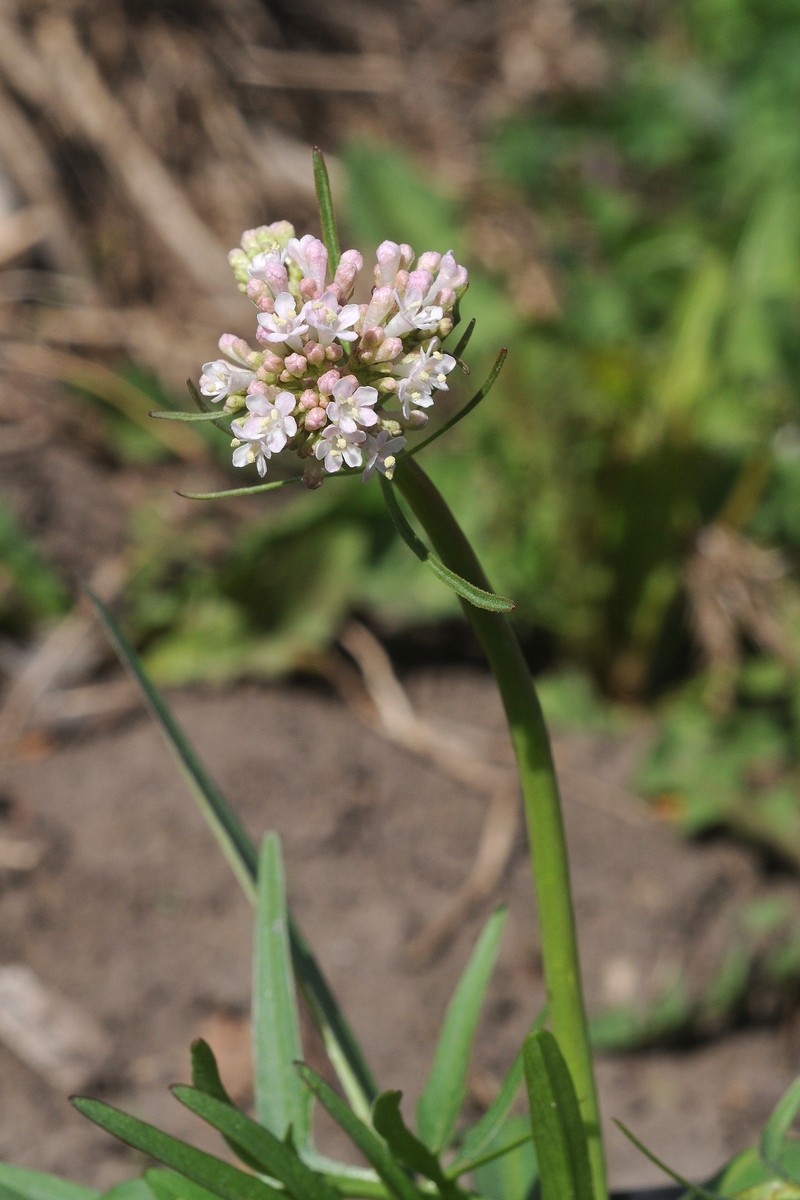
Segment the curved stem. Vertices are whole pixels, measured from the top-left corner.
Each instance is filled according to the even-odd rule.
[[[461,604],[486,653],[501,694],[519,768],[527,823],[541,934],[542,952],[552,1029],[572,1075],[586,1129],[596,1200],[608,1198],[598,1105],[580,974],[565,838],[557,783],[545,721],[520,645],[505,615]],[[491,592],[491,587],[472,548],[438,490],[412,457],[399,460],[394,479],[445,564],[475,585]]]

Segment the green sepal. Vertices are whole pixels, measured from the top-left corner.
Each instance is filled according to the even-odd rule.
[[[493,386],[502,369],[508,353],[507,349],[503,348],[498,355],[487,379],[480,389],[467,403],[463,408],[438,429],[421,442],[416,444],[404,453],[408,456],[414,456],[427,447],[441,436],[450,430],[472,411],[486,396]]]
[[[594,1200],[586,1134],[571,1076],[555,1039],[549,1031],[542,1030],[527,1036],[523,1050],[524,1068],[529,1099],[532,1132],[537,1155],[542,1200]]]
[[[328,251],[329,265],[331,273],[335,273],[340,261],[340,249],[332,199],[329,176],[323,153],[315,146],[312,151],[314,177],[324,244]]]

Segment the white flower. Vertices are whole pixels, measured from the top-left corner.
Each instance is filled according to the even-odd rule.
[[[438,274],[425,298],[424,303],[428,305],[434,302],[445,288],[457,291],[466,284],[468,277],[467,269],[457,263],[451,250],[441,257]]]
[[[405,446],[407,439],[401,436],[391,438],[389,432],[382,429],[376,436],[367,435],[365,446],[366,467],[363,473],[363,481],[367,482],[372,478],[376,469],[385,475],[387,479],[392,480],[396,463],[396,454]]]
[[[426,332],[431,332],[437,327],[443,316],[443,310],[440,306],[428,305],[420,288],[409,287],[402,298],[396,291],[395,296],[399,311],[387,324],[385,329],[386,337],[401,336],[416,329]]]
[[[305,322],[303,312],[297,313],[295,297],[287,292],[282,292],[275,298],[275,311],[271,313],[259,313],[257,320],[262,332],[259,339],[274,344],[284,344],[297,353],[302,350],[301,336],[308,332],[308,326]]]
[[[434,402],[430,393],[434,390],[448,390],[447,376],[456,366],[455,357],[443,353],[439,348],[439,339],[435,338],[416,353],[407,356],[393,368],[393,373],[401,379],[396,392],[403,406],[403,414],[408,419],[411,404],[421,407],[429,407]]]
[[[371,426],[377,423],[379,417],[373,408],[378,399],[378,393],[375,388],[368,386],[358,386],[357,377],[350,375],[338,380],[333,387],[333,400],[326,405],[326,412],[331,421],[338,425],[341,430],[346,433],[356,432],[358,425]]]
[[[234,449],[232,459],[233,466],[238,468],[247,466],[255,463],[259,474],[263,478],[267,471],[267,461],[271,456],[271,451],[261,439],[248,439],[244,433],[242,421],[233,421],[231,427],[232,431],[235,435],[233,442]]]
[[[286,256],[298,266],[304,278],[310,278],[315,282],[320,292],[324,292],[328,260],[328,252],[323,243],[312,235],[308,234],[299,239],[293,238],[288,242]]]
[[[245,340],[230,334],[223,334],[219,340],[219,348],[234,365],[222,359],[203,364],[200,380],[200,392],[215,403],[231,395],[246,391],[247,387],[256,377],[254,372],[248,368],[246,355],[251,351]]]
[[[275,389],[269,389],[272,397],[259,394],[248,397],[246,403],[250,415],[231,424],[236,426],[235,434],[240,439],[263,444],[271,454],[280,452],[285,446],[289,438],[297,432],[297,424],[292,412],[296,404],[296,397],[285,391],[275,393]]]
[[[351,329],[359,319],[359,307],[355,304],[349,304],[342,307],[334,293],[327,291],[320,298],[306,302],[300,315],[309,328],[314,339],[324,347],[330,346],[335,339],[347,342],[354,340],[359,336]]]
[[[345,432],[336,425],[330,425],[325,430],[315,449],[316,459],[324,459],[324,467],[330,473],[337,473],[341,468],[343,463],[352,468],[362,466],[362,454],[360,446],[366,439],[366,435],[363,431]]]

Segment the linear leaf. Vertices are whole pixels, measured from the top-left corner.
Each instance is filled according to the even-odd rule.
[[[84,1115],[123,1142],[171,1167],[224,1200],[281,1200],[281,1192],[251,1175],[149,1125],[100,1101],[74,1096],[72,1102]]]
[[[340,249],[336,225],[328,172],[323,153],[315,146],[312,153],[314,177],[324,243],[328,251],[330,269],[333,274],[339,265],[340,257]]]
[[[219,411],[189,412],[177,410],[149,411],[150,418],[183,422],[205,422],[222,420],[226,417],[232,417],[236,414]]]
[[[339,1200],[337,1192],[323,1178],[303,1163],[296,1150],[242,1112],[202,1092],[183,1086],[174,1086],[172,1090],[177,1099],[228,1138],[243,1146],[260,1164],[263,1172],[280,1181],[296,1200]]]
[[[677,1183],[693,1195],[699,1196],[705,1200],[722,1200],[718,1193],[692,1183],[668,1166],[638,1140],[632,1132],[620,1121],[614,1118],[614,1122],[621,1131],[640,1151],[646,1157]]]
[[[476,324],[476,319],[472,318],[452,353],[455,360],[460,360],[467,347],[470,340]]]
[[[524,1071],[522,1050],[520,1050],[508,1072],[497,1096],[480,1120],[466,1132],[456,1158],[449,1164],[446,1173],[451,1179],[471,1170],[483,1160],[482,1156],[501,1130],[518,1094]],[[544,1006],[529,1032],[536,1032],[543,1027],[547,1017],[548,1007]]]
[[[285,479],[273,481],[267,483],[206,493],[189,493],[176,489],[176,494],[186,498],[198,500],[209,500],[242,496],[274,490],[292,484],[302,482],[302,475]]]
[[[98,1200],[101,1194],[98,1190],[84,1186],[51,1174],[36,1171],[6,1163],[0,1161],[0,1184],[19,1194],[27,1200]]]
[[[153,1200],[153,1194],[145,1180],[141,1178],[134,1178],[114,1185],[103,1193],[101,1200]]]
[[[202,396],[191,379],[186,379],[186,385],[191,399],[199,412],[206,413],[212,413],[213,411]],[[223,433],[230,438],[230,431],[229,427],[223,424],[219,413],[215,413],[216,420],[212,422]]]
[[[144,1173],[144,1178],[157,1200],[210,1200],[213,1194],[201,1186],[170,1170],[159,1168],[152,1168]]]
[[[411,1169],[437,1184],[444,1195],[458,1192],[453,1183],[446,1178],[438,1159],[416,1135],[407,1128],[400,1109],[401,1091],[387,1091],[379,1095],[373,1105],[373,1126],[385,1140],[393,1156]]]
[[[359,1167],[339,1162],[319,1153],[312,1149],[302,1152],[303,1161],[313,1169],[324,1175],[328,1182],[347,1197],[358,1198],[362,1197],[366,1200],[387,1200],[389,1193],[372,1168]]]
[[[475,1188],[481,1196],[491,1200],[529,1200],[538,1177],[538,1167],[535,1148],[533,1144],[530,1121],[527,1116],[513,1115],[508,1117],[493,1143],[487,1150],[487,1155],[500,1149],[504,1151],[499,1157],[490,1159],[475,1167],[472,1176]],[[527,1135],[527,1141],[519,1140]]]
[[[800,1076],[792,1084],[778,1103],[768,1121],[761,1136],[759,1150],[762,1158],[769,1167],[781,1175],[786,1175],[782,1162],[788,1132],[800,1109]]]
[[[430,1073],[417,1106],[417,1121],[420,1138],[438,1155],[449,1143],[466,1093],[466,1079],[472,1042],[490,977],[496,960],[506,916],[506,909],[502,905],[490,917],[454,993],[446,1014]]]
[[[299,1078],[293,1064],[303,1057],[289,942],[284,874],[279,837],[272,832],[263,839],[259,866],[257,911],[256,915],[253,996],[253,1043],[256,1110],[262,1123],[278,1137],[283,1138],[291,1125],[295,1144],[299,1147],[307,1146],[310,1136],[310,1118],[312,1095]]]
[[[556,1040],[550,1032],[542,1030],[528,1036],[523,1047],[524,1066],[530,1106],[531,1124],[538,1162],[542,1200],[594,1200],[586,1134],[572,1080]]]
[[[138,686],[147,705],[210,827],[248,898],[255,903],[258,859],[255,847],[241,823],[203,766],[162,697],[146,674],[138,656],[110,611],[88,588],[90,599],[122,662]],[[321,1031],[329,1057],[351,1102],[367,1114],[378,1090],[356,1040],[302,933],[290,913],[288,921],[293,967],[304,996]]]
[[[502,369],[507,356],[507,349],[503,348],[499,353],[487,379],[480,389],[467,403],[463,408],[428,437],[408,450],[406,454],[410,456],[417,454],[441,436],[450,430],[473,410],[486,396],[493,386]]]
[[[316,1073],[303,1063],[297,1063],[298,1072],[326,1110],[347,1134],[376,1172],[396,1200],[421,1200],[421,1194],[403,1170],[395,1161],[383,1143],[366,1123],[360,1119]]]
[[[523,1146],[532,1141],[532,1133],[526,1133],[506,1142],[495,1149],[487,1150],[483,1155],[476,1159],[472,1165],[474,1170],[493,1162]]]
[[[235,1108],[222,1082],[214,1054],[210,1046],[202,1039],[196,1039],[191,1046],[192,1085],[198,1090]],[[233,1151],[245,1164],[258,1172],[261,1168],[244,1147],[227,1138],[225,1140]]]
[[[402,510],[392,485],[384,476],[380,476],[380,482],[385,501],[398,533],[417,557],[443,582],[465,600],[477,607],[498,612],[509,612],[515,608],[514,601],[477,587],[448,568],[422,541],[416,534]]]

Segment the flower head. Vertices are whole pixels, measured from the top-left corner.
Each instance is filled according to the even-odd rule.
[[[284,345],[296,352],[302,351],[302,336],[308,332],[308,324],[305,322],[303,312],[298,315],[296,298],[287,291],[276,296],[274,313],[260,313],[257,319],[259,327],[257,334],[258,340],[279,346]]]
[[[233,423],[236,427],[237,437],[250,442],[263,443],[270,453],[278,453],[285,447],[287,442],[297,431],[297,422],[292,414],[296,404],[296,397],[287,391],[277,392],[276,388],[268,388],[266,395],[257,393],[248,397],[246,403],[249,416]]]
[[[321,439],[317,444],[315,450],[316,458],[322,460],[325,468],[329,473],[337,473],[344,464],[352,468],[359,467],[362,462],[361,444],[365,442],[367,435],[362,431],[346,432],[337,425],[329,425],[324,431]]]
[[[379,418],[373,407],[378,399],[378,391],[372,386],[358,386],[358,380],[354,375],[347,375],[333,385],[333,400],[327,404],[326,411],[329,418],[344,432],[354,433],[359,425],[368,427],[377,423]]]
[[[326,291],[317,299],[309,301],[304,305],[301,315],[315,340],[324,347],[328,347],[335,340],[347,342],[355,340],[358,336],[353,328],[359,318],[360,313],[357,305],[349,304],[342,307],[333,291]]]

